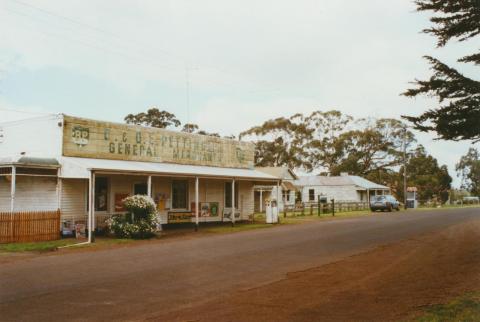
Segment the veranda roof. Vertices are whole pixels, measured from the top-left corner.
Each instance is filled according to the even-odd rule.
[[[29,167],[29,166],[34,167],[58,168],[60,165],[56,158],[45,158],[25,156],[19,155],[21,156],[1,157],[0,160],[0,165],[11,165]]]
[[[218,167],[200,166],[164,163],[115,160],[86,158],[68,157],[61,157],[59,161],[61,165],[61,178],[78,178],[89,179],[91,169],[98,172],[111,172],[127,174],[137,174],[166,175],[210,177],[225,178],[248,179],[260,181],[277,181],[282,179],[253,169],[224,168]]]

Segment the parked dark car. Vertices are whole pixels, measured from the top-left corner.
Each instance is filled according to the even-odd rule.
[[[400,202],[394,197],[390,195],[383,195],[379,196],[375,196],[371,198],[370,203],[370,207],[371,211],[375,211],[379,210],[383,211],[388,210],[386,211],[391,211],[394,209],[398,211],[400,210]]]

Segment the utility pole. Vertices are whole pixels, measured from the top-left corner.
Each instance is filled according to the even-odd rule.
[[[185,68],[185,72],[186,90],[186,109],[187,119],[187,123],[190,123],[190,83],[190,79],[189,68],[187,65]]]
[[[194,71],[199,69],[197,67],[193,68],[188,65],[186,65],[185,68],[185,81],[186,93],[185,91],[186,99],[186,111],[187,123],[190,123],[190,98],[191,86],[190,71]]]
[[[406,211],[407,207],[407,171],[406,152],[406,143],[407,129],[405,125],[404,129],[403,144],[403,163],[404,169],[403,174],[403,178],[404,198],[404,208]]]

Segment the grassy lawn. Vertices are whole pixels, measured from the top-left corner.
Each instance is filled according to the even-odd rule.
[[[333,217],[331,213],[325,213],[319,216],[316,210],[311,216],[309,211],[303,214],[303,216],[301,212],[292,213],[292,212],[287,213],[286,218],[283,212],[279,215],[280,224],[299,224],[305,222],[312,221],[329,219],[333,218],[340,218],[357,217],[370,215],[373,213],[368,210],[360,210],[358,211],[353,211],[335,212],[335,216]],[[257,213],[255,216],[255,222],[265,222],[265,214],[261,213]]]
[[[73,239],[62,239],[62,240],[39,242],[23,243],[0,244],[0,252],[26,252],[37,251],[39,252],[52,251],[60,247],[75,243],[77,241]]]
[[[425,313],[416,320],[420,322],[427,322],[453,321],[457,322],[464,321],[480,321],[480,292],[469,294],[455,300],[447,304],[432,306],[425,310]]]
[[[213,233],[229,233],[250,230],[261,229],[274,227],[274,225],[262,223],[250,223],[240,222],[242,223],[237,223],[232,228],[231,224],[217,226],[213,226],[205,228],[203,228],[199,227],[202,232]]]
[[[414,209],[409,209],[410,211],[412,210],[416,211],[429,210],[442,210],[451,209],[470,208],[480,208],[480,205],[441,205],[443,206],[436,207],[432,207],[422,206],[418,208]]]
[[[52,241],[37,242],[25,243],[20,243],[0,244],[0,252],[6,253],[31,252],[45,252],[54,251],[61,247],[78,243],[82,243],[82,240],[73,239],[72,237],[67,239],[63,239]],[[75,246],[78,247],[113,246],[111,245],[125,244],[134,242],[134,240],[125,239],[107,238],[97,238],[95,244]]]

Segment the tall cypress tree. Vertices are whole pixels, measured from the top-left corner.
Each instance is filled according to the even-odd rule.
[[[455,69],[430,56],[425,56],[431,66],[433,73],[429,80],[418,80],[414,81],[415,88],[407,90],[403,95],[411,97],[422,95],[436,97],[439,104],[417,117],[411,116],[403,116],[413,124],[415,128],[422,131],[435,131],[440,139],[459,141],[460,140],[480,141],[480,82],[465,76]],[[463,42],[480,34],[480,0],[416,0],[417,11],[429,11],[434,14],[430,19],[433,25],[431,28],[423,30],[424,33],[433,35],[438,39],[437,46],[443,48],[451,39]],[[480,52],[457,59],[459,62],[480,65]]]

